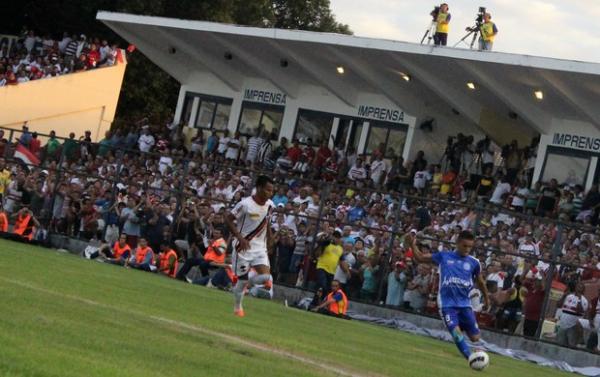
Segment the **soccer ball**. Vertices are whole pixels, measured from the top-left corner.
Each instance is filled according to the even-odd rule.
[[[470,367],[475,370],[480,371],[481,371],[488,367],[489,363],[489,357],[487,353],[482,351],[476,351],[471,354],[468,360],[469,364]]]

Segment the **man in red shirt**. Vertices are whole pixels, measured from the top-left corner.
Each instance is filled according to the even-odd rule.
[[[545,287],[543,275],[534,266],[532,269],[525,269],[523,288],[526,288],[527,292],[525,296],[524,309],[524,318],[523,335],[527,337],[534,337],[539,326],[541,317],[541,313],[545,292]]]
[[[292,166],[299,160],[301,155],[302,155],[302,150],[299,145],[299,141],[296,139],[294,139],[292,147],[288,149],[287,153],[287,157],[291,160],[292,164]]]
[[[90,50],[87,55],[87,67],[90,68],[96,68],[97,63],[100,61],[100,53],[97,48],[96,44],[91,44],[90,46]]]
[[[332,153],[328,146],[328,141],[324,140],[317,151],[315,158],[314,163],[315,168],[320,168],[324,166],[329,158],[331,157]]]
[[[29,145],[29,149],[32,153],[38,157],[39,157],[39,153],[41,149],[41,143],[39,139],[38,140],[38,136],[37,132],[33,132],[32,134],[32,138]]]

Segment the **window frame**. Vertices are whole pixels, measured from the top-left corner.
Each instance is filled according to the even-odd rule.
[[[219,105],[226,105],[230,107],[228,118],[228,120],[231,116],[231,110],[233,102],[232,98],[223,97],[208,95],[203,94],[194,92],[187,92],[184,100],[184,104],[188,97],[200,99],[197,107],[194,119],[194,124],[190,128],[201,130],[214,131],[221,133],[225,132],[228,128],[229,121],[225,128],[221,130],[214,128],[214,123]],[[196,125],[201,108],[202,102],[211,102],[215,104],[215,107],[212,113],[210,123],[210,127],[200,127]],[[193,99],[192,101],[192,107],[193,105]],[[181,109],[185,111],[185,108]]]
[[[582,185],[585,189],[590,172],[591,162],[592,157],[599,155],[581,150],[574,149],[564,148],[553,146],[547,146],[546,151],[544,156],[544,160],[538,177],[538,181],[543,182],[542,184],[548,184],[542,181],[546,168],[548,160],[551,154],[563,156],[587,159],[588,163]],[[532,181],[532,186],[534,183]],[[559,181],[559,185],[561,184]],[[600,166],[600,160],[599,163]]]
[[[408,133],[408,125],[401,123],[395,123],[379,121],[365,119],[365,121],[369,122],[369,130],[365,141],[363,151],[362,149],[362,154],[366,156],[371,156],[373,152],[367,153],[367,151],[371,137],[371,131],[374,127],[377,128],[383,128],[387,130],[386,133],[385,153],[387,153],[388,147],[389,136],[391,131],[401,131],[405,133],[405,138],[404,142],[402,146],[402,150],[398,151],[397,156],[402,156],[406,145],[406,141]],[[384,154],[384,158],[388,159],[394,157]]]
[[[247,101],[243,101],[240,110],[237,124],[236,128],[236,132],[239,132],[242,137],[248,138],[255,135],[249,135],[251,134],[241,132],[240,128],[243,115],[245,109],[259,110],[261,112],[259,120],[259,127],[263,120],[265,111],[280,112],[282,116],[281,119],[281,123],[279,126],[279,133],[277,136],[277,140],[280,137],[283,126],[283,120],[285,113],[285,106],[269,104],[266,104],[258,102]]]

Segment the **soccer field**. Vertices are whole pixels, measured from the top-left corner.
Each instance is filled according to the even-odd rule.
[[[288,308],[280,303],[254,299],[245,300],[246,318],[232,316],[232,297],[228,293],[190,285],[152,274],[86,260],[52,250],[27,246],[2,240],[0,244],[0,292],[2,299],[0,314],[0,376],[7,376],[259,376],[458,376],[483,375],[470,369],[451,344],[354,321],[345,321]],[[491,365],[483,374],[488,376],[556,376],[568,374],[491,354]]]

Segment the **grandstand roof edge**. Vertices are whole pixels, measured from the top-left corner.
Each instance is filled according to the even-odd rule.
[[[370,49],[421,55],[427,55],[458,59],[528,67],[588,74],[600,75],[600,63],[579,61],[502,52],[484,52],[466,49],[442,47],[385,39],[330,33],[308,31],[253,27],[204,21],[188,20],[103,11],[98,11],[97,19],[103,22],[129,23],[134,24],[201,31],[279,40],[345,46],[345,47]]]

